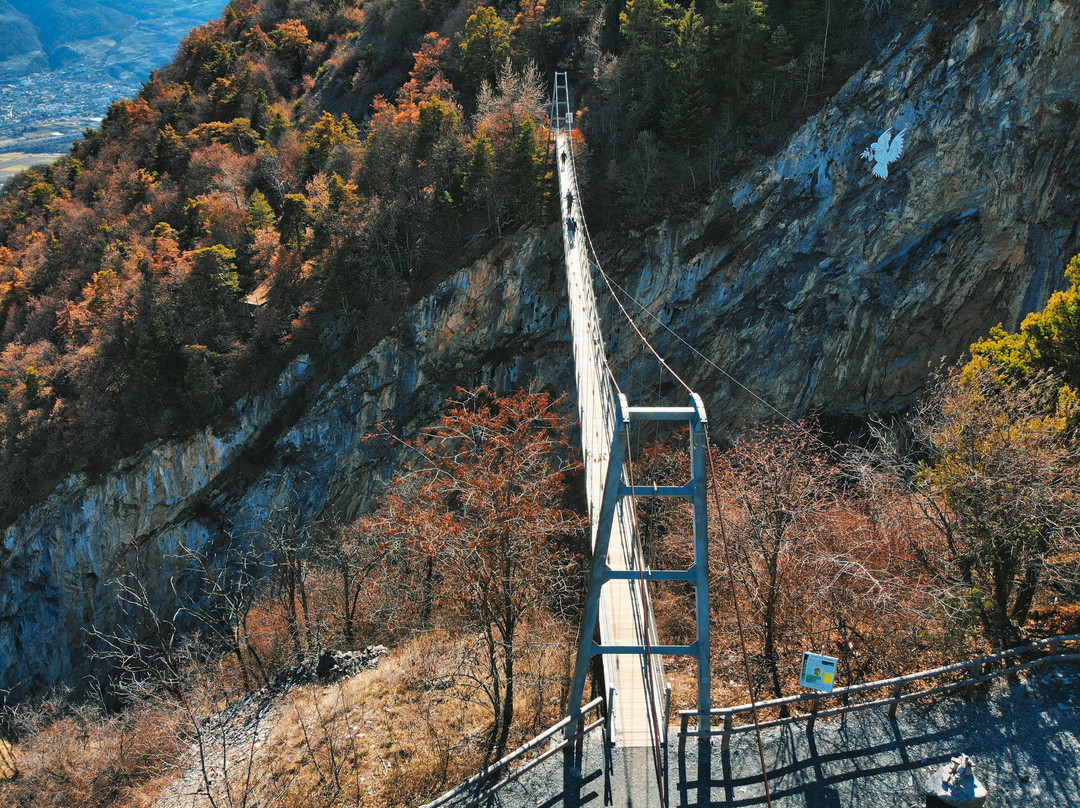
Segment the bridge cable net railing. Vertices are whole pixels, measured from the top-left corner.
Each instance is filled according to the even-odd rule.
[[[592,542],[596,543],[599,513],[612,443],[616,433],[618,413],[616,402],[621,391],[608,364],[593,284],[593,269],[599,270],[584,218],[572,200],[577,197],[576,167],[564,86],[557,82],[553,97],[552,119],[557,141],[566,138],[561,159],[569,161],[568,171],[560,171],[560,180],[571,194],[565,210],[567,222],[574,221],[574,228],[563,227],[564,248],[567,262],[572,328],[589,507],[592,521]],[[649,704],[651,731],[658,745],[665,739],[659,724],[663,716],[666,687],[661,660],[647,649],[656,642],[656,629],[647,586],[637,586],[630,589],[634,603],[633,618],[645,645],[643,677],[650,691]],[[624,497],[617,506],[613,533],[621,538],[622,547],[617,549],[628,563],[628,568],[644,571],[632,497]],[[574,248],[573,237],[580,227],[583,250]],[[605,602],[601,600],[601,622],[605,619]]]
[[[596,252],[586,220],[582,214],[579,220],[589,260],[589,268],[595,271],[596,277],[603,282],[609,300],[613,302],[645,351],[653,355],[661,372],[665,372],[675,380],[689,396],[694,392],[687,382],[675,371],[642,331],[616,292],[617,286],[603,269]],[[568,139],[568,152],[571,173],[574,177],[576,190],[576,156],[570,131],[571,116],[567,112],[560,119],[567,122],[566,135]],[[651,632],[649,636],[656,637],[655,615],[651,605],[651,599],[646,588],[645,598],[649,601],[646,613],[650,622]],[[636,516],[629,517],[633,523],[630,533],[636,540],[642,567],[644,567],[644,557],[640,545],[640,534],[636,525]],[[616,390],[619,388],[601,343],[600,348],[606,372]],[[596,314],[596,333],[601,334],[596,298],[591,282],[588,287],[593,303],[593,310]],[[671,405],[671,401],[659,395],[659,388],[657,394],[662,403]],[[628,448],[628,466],[632,466],[632,455]],[[631,509],[631,514],[636,514],[636,510]],[[657,388],[661,386],[658,379]]]
[[[441,808],[452,805],[458,808],[488,803],[499,791],[551,757],[561,752],[594,730],[605,725],[606,717],[595,718],[569,738],[558,739],[561,733],[571,721],[569,717],[562,720],[464,782],[420,808]],[[603,697],[596,697],[582,708],[582,715],[599,714],[604,702]],[[547,749],[543,748],[544,743],[550,741]]]
[[[617,426],[617,395],[622,392],[615,380],[606,357],[591,273],[592,263],[572,261],[569,273],[572,305],[576,309],[572,314],[573,340],[577,367],[582,369],[578,378],[579,408],[583,434],[582,439],[594,544],[611,445]],[[643,566],[635,539],[636,530],[633,497],[625,497],[617,507],[615,533],[623,540],[623,546],[619,550],[632,570]],[[643,615],[653,616],[647,590],[633,592],[637,602],[633,613],[641,635],[648,642],[655,639],[655,629],[645,624]],[[663,691],[663,672],[658,659],[649,662],[655,688]],[[581,222],[582,233],[588,232],[581,216],[574,217]]]
[[[569,160],[569,166],[560,166],[560,195],[566,187],[566,225],[563,229],[582,425],[594,551],[597,545],[604,480],[609,484],[608,471],[621,415],[615,401],[626,401],[608,363],[593,284],[593,270],[602,275],[581,210],[572,137],[566,133],[557,133],[556,139],[564,148],[556,150],[560,163]],[[651,652],[658,637],[649,589],[645,579],[645,558],[638,529],[634,496],[622,496],[616,501],[612,537],[616,539],[615,555],[609,545],[606,556],[613,567],[640,572],[636,585],[628,581],[610,581],[604,585],[610,596],[629,600],[629,613],[634,624],[634,636],[642,647],[640,684],[628,685],[625,678],[614,676],[615,667],[628,664],[604,653],[603,660],[607,682],[621,681],[620,687],[643,688],[646,725],[662,805],[666,803],[666,753],[670,688],[666,685],[661,657]],[[633,456],[627,450],[619,482],[633,490]],[[599,597],[600,626],[608,626],[608,597]],[[576,250],[572,241],[579,221],[581,236]],[[639,737],[640,723],[628,738]],[[610,587],[623,587],[621,597]],[[601,413],[602,424],[596,425],[596,413]],[[561,120],[571,120],[568,111]],[[575,196],[579,200],[576,210],[573,203]],[[628,431],[624,436],[630,449]]]
[[[1062,635],[1043,639],[1021,647],[931,669],[886,679],[836,688],[830,692],[807,692],[785,697],[755,702],[757,710],[779,710],[786,707],[790,714],[760,722],[761,729],[806,721],[808,732],[813,730],[815,720],[887,705],[890,718],[894,718],[899,704],[963,690],[969,695],[976,686],[1004,676],[1010,676],[1054,662],[1080,662],[1080,635]],[[709,710],[710,717],[722,719],[719,726],[706,731],[691,728],[689,722],[703,714],[697,710],[680,710],[679,748],[684,751],[686,738],[721,736],[723,749],[728,749],[731,735],[754,730],[754,724],[735,724],[736,718],[750,714],[753,708],[750,703]],[[949,678],[953,680],[929,688],[903,692],[916,683],[935,678]],[[851,702],[854,697],[863,696],[888,690],[888,697]],[[821,709],[819,705],[833,701],[841,702],[837,707]],[[800,713],[795,708],[800,705],[808,705],[809,711]]]

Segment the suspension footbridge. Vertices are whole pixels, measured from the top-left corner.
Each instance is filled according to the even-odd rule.
[[[575,365],[575,371],[593,555],[589,587],[570,696],[568,736],[580,728],[577,720],[591,658],[599,654],[603,661],[603,676],[610,719],[609,742],[615,749],[648,749],[652,758],[656,786],[663,805],[663,775],[671,692],[665,682],[662,657],[674,654],[691,655],[697,659],[698,701],[707,723],[710,700],[708,560],[705,491],[705,434],[707,419],[701,399],[687,387],[687,404],[680,407],[631,407],[608,366],[593,284],[599,269],[580,204],[566,73],[556,74],[551,113],[563,224],[562,228]],[[636,497],[677,497],[693,503],[693,564],[686,570],[654,570],[647,567],[636,522]],[[691,480],[671,485],[635,486],[628,458],[630,424],[644,421],[686,422],[690,430]],[[696,638],[690,645],[662,644],[657,635],[649,584],[657,580],[687,582],[695,588]]]
[[[602,725],[609,773],[624,782],[627,804],[667,806],[666,764],[671,690],[665,681],[663,656],[688,655],[697,659],[698,729],[708,729],[711,703],[706,486],[707,418],[701,398],[683,383],[686,403],[680,406],[631,406],[608,364],[594,286],[604,275],[594,252],[580,201],[566,73],[557,73],[554,86],[550,119],[559,186],[559,200],[587,499],[591,528],[592,566],[565,721],[427,807],[435,808],[490,786],[507,765],[552,740],[559,730],[565,740],[506,779],[516,777],[559,748],[569,749],[588,732]],[[675,498],[689,502],[693,516],[693,562],[685,569],[652,569],[646,564],[637,522],[636,500],[643,497]],[[631,426],[647,422],[684,423],[689,434],[690,479],[664,484],[635,485],[630,457]],[[679,581],[694,588],[696,637],[690,644],[667,644],[658,637],[649,586],[657,581]],[[602,659],[602,696],[583,704],[593,659]],[[603,718],[595,721],[595,711],[602,706]]]

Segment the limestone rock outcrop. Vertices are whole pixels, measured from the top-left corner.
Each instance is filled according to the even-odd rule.
[[[1012,0],[990,5],[949,37],[929,23],[912,38],[895,42],[848,81],[826,109],[805,124],[773,159],[735,182],[694,222],[669,224],[625,249],[617,263],[640,267],[630,291],[661,320],[741,384],[787,415],[813,408],[864,414],[909,405],[943,357],[954,361],[995,323],[1013,328],[1063,283],[1062,268],[1077,248],[1080,189],[1080,46],[1076,6],[1055,1]],[[661,331],[658,345],[679,359],[693,386],[705,393],[712,418],[725,425],[770,413],[770,409]],[[906,150],[883,181],[873,175],[861,152],[888,128],[906,130]]]
[[[988,4],[954,30],[935,23],[896,41],[850,79],[827,107],[804,125],[778,154],[734,181],[691,221],[669,221],[602,255],[606,267],[650,313],[639,321],[672,364],[704,396],[714,426],[734,427],[777,410],[789,415],[815,408],[861,415],[911,404],[940,358],[954,359],[998,321],[1011,328],[1063,284],[1063,264],[1077,249],[1080,191],[1080,10],[1059,0],[1003,0]],[[4,532],[0,544],[0,687],[27,692],[60,681],[76,684],[94,668],[86,656],[87,625],[107,627],[124,619],[110,580],[122,571],[136,573],[163,610],[196,585],[181,545],[225,558],[230,548],[259,546],[282,513],[301,527],[329,514],[346,519],[365,505],[374,487],[391,472],[391,459],[360,439],[386,418],[405,428],[430,420],[456,385],[572,387],[573,379],[558,229],[524,231],[483,260],[457,273],[409,311],[392,333],[342,377],[312,390],[320,374],[302,359],[287,370],[276,389],[239,404],[228,434],[202,433],[183,443],[152,445],[95,482],[75,475]],[[860,153],[888,127],[907,130],[907,150],[881,180]],[[609,339],[613,367],[629,381],[640,371],[641,352],[625,328],[614,327]]]

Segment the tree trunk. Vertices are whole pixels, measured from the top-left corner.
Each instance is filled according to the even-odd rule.
[[[497,760],[499,756],[497,752],[499,739],[503,736],[503,726],[504,722],[503,709],[503,684],[497,657],[497,646],[494,640],[491,625],[485,631],[485,637],[488,655],[488,663],[491,682],[489,696],[492,704],[493,718],[492,732],[489,740],[490,744],[489,751],[493,757],[489,760]]]
[[[354,611],[355,605],[352,596],[352,584],[348,562],[343,556],[340,567],[342,578],[343,620],[343,631],[346,647],[351,650],[355,647]]]
[[[990,625],[991,642],[995,651],[1004,651],[1018,644],[1019,634],[1012,622],[1009,606],[1014,576],[1013,566],[1007,559],[997,559],[992,565],[992,583]]]
[[[514,715],[514,655],[509,643],[504,643],[503,651],[504,655],[504,683],[502,715],[502,726],[495,747],[495,758],[500,759],[506,751]]]
[[[421,627],[426,628],[430,627],[433,594],[434,566],[434,557],[429,555],[426,560],[424,578],[424,591],[421,603],[420,622]]]
[[[1018,630],[1025,624],[1036,595],[1044,566],[1041,558],[1032,561],[1026,566],[1023,577],[1018,587],[1011,614],[1012,621]]]
[[[770,675],[774,694],[777,699],[782,697],[782,687],[780,679],[778,663],[778,651],[776,646],[774,625],[775,619],[775,609],[774,604],[770,602],[764,620],[764,628],[763,653],[766,667]]]

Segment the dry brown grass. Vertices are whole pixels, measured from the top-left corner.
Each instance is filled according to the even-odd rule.
[[[1033,608],[1030,617],[1032,633],[1044,635],[1071,635],[1080,634],[1080,602],[1072,603],[1062,603],[1055,600],[1045,604],[1040,604]]]
[[[490,739],[491,714],[480,686],[482,671],[477,667],[476,641],[440,632],[428,632],[401,643],[374,668],[330,685],[298,685],[268,709],[250,707],[245,720],[234,714],[222,733],[213,720],[199,730],[216,806],[258,805],[279,808],[407,805],[422,802],[468,778],[483,766]],[[566,697],[572,630],[555,620],[537,620],[525,628],[519,656],[517,714],[511,745],[521,742],[557,720]],[[211,806],[204,795],[206,786],[197,749],[186,775],[169,789],[162,806]]]
[[[406,642],[372,670],[330,686],[313,685],[295,688],[276,711],[267,740],[255,754],[253,769],[257,772],[251,787],[260,804],[285,806],[329,805],[388,806],[419,803],[471,776],[483,765],[490,718],[476,689],[469,642],[432,632]],[[530,641],[524,649],[516,740],[522,740],[557,718],[566,674],[566,637],[549,623],[530,631]]]
[[[14,757],[11,745],[6,739],[0,737],[0,781],[10,780],[17,776],[18,770]]]
[[[187,693],[186,709],[172,703],[146,702],[117,717],[82,708],[38,723],[37,729],[14,747],[21,776],[0,786],[0,806],[10,808],[89,808],[171,806],[259,806],[279,808],[407,805],[422,802],[471,776],[485,764],[492,718],[481,690],[474,641],[434,631],[402,643],[375,668],[326,686],[315,684],[296,687],[267,709],[257,707],[225,724],[199,721],[207,706],[224,707],[218,697],[235,676],[229,658],[188,681],[199,683]],[[517,717],[511,743],[520,743],[559,718],[572,645],[569,628],[549,618],[527,626],[520,654]],[[214,801],[206,799],[206,771]]]
[[[441,787],[449,779],[464,779],[476,768],[482,755],[479,742],[487,722],[482,710],[464,698],[466,694],[445,675],[446,664],[453,665],[459,652],[454,643],[437,635],[429,635],[405,645],[381,663],[378,668],[328,687],[314,685],[294,689],[278,712],[267,741],[258,755],[256,767],[262,774],[255,788],[261,797],[285,806],[313,804],[352,804],[380,806],[412,803]]]
[[[13,747],[20,774],[16,779],[0,784],[0,805],[15,808],[106,808],[113,806],[148,808],[179,766],[186,747],[182,729],[182,715],[173,704],[142,704],[120,716],[103,716],[93,711],[83,710],[45,723],[38,731]]]

